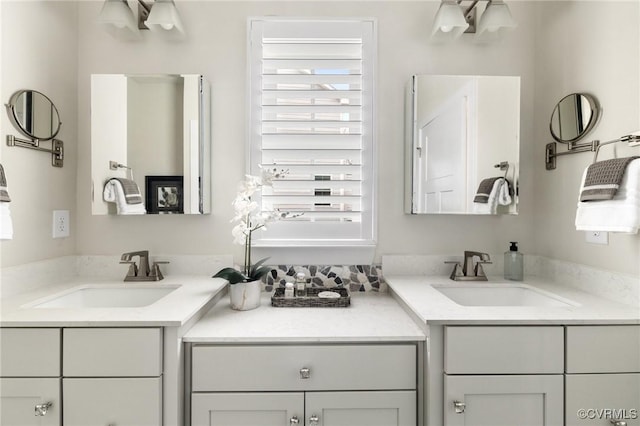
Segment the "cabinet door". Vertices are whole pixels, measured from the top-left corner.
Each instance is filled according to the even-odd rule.
[[[626,422],[627,426],[640,426],[640,374],[567,374],[566,379],[566,426],[576,425],[609,426],[617,420]]]
[[[162,406],[161,378],[63,378],[64,426],[103,426],[111,424],[119,426],[157,426],[162,424],[161,410]]]
[[[0,380],[0,425],[49,426],[60,426],[60,379],[54,378],[6,378]],[[39,404],[42,408],[36,413]]]
[[[193,393],[192,398],[192,426],[287,426],[296,424],[303,426],[304,422],[304,393]],[[294,418],[298,419],[299,423],[291,422]]]
[[[361,392],[306,392],[306,426],[416,426],[416,391],[363,391]]]
[[[494,376],[451,376],[445,375],[444,426],[460,426],[464,425],[483,426],[563,426],[563,375],[516,375]]]

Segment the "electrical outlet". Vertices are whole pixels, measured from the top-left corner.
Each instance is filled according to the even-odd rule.
[[[62,238],[69,237],[70,233],[69,224],[69,211],[65,210],[53,210],[53,230],[52,234],[53,238]]]
[[[608,245],[608,232],[602,231],[586,231],[585,234],[585,238],[586,242],[596,244]]]

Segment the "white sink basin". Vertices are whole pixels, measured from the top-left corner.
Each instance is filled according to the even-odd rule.
[[[478,284],[446,285],[432,285],[435,289],[456,303],[463,306],[524,306],[547,307],[565,307],[574,306],[577,304],[550,293],[540,291],[524,284],[496,284],[476,283]]]
[[[151,305],[179,287],[179,285],[133,284],[104,285],[85,285],[73,288],[26,305],[26,307],[39,308],[118,308],[142,307]]]

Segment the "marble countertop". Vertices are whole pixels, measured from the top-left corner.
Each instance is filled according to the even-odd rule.
[[[351,294],[351,306],[344,308],[295,308],[271,307],[269,293],[263,294],[260,308],[248,311],[235,311],[230,309],[228,298],[222,298],[184,337],[185,342],[245,343],[265,343],[272,342],[283,343],[298,342],[302,343],[317,342],[380,342],[421,341],[425,340],[425,335],[399,304],[387,293],[364,292]]]
[[[571,287],[563,286],[535,277],[525,277],[524,282],[518,282],[489,278],[489,282],[456,282],[445,277],[423,276],[384,276],[390,291],[413,317],[415,321],[423,326],[430,324],[585,324],[640,324],[640,308],[611,301]],[[571,303],[567,306],[555,307],[531,306],[462,306],[456,303],[440,292],[434,286],[482,285],[487,284],[506,285],[523,284],[550,296]]]
[[[214,279],[204,276],[175,275],[177,276],[166,276],[164,280],[155,282],[147,282],[150,286],[155,284],[164,286],[179,285],[179,287],[149,306],[120,308],[113,307],[103,308],[40,308],[30,307],[34,302],[50,299],[52,295],[80,286],[109,284],[126,285],[121,281],[102,279],[90,279],[78,277],[61,284],[47,286],[7,297],[0,300],[0,327],[70,327],[95,326],[182,326],[203,309],[208,309],[216,302],[215,297],[226,288],[226,280]],[[142,285],[146,283],[136,283]]]

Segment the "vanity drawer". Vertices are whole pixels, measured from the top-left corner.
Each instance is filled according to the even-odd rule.
[[[640,325],[603,325],[601,326],[569,326],[566,331],[567,335],[566,343],[567,347],[567,373],[627,373],[640,372]]]
[[[416,389],[416,346],[409,344],[404,345],[329,345],[277,346],[194,346],[192,352],[192,383],[193,391],[239,391],[324,390],[390,390],[394,389],[411,390]],[[309,369],[309,378],[302,378],[304,367]]]
[[[162,374],[162,334],[160,328],[65,328],[63,334],[63,376],[78,377],[154,377]]]
[[[5,377],[53,377],[60,376],[60,329],[56,328],[0,328],[0,376]]]
[[[445,361],[444,366],[446,374],[562,374],[564,370],[564,331],[562,326],[446,326],[445,331]]]

